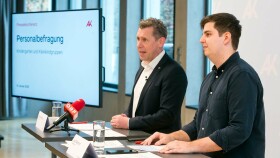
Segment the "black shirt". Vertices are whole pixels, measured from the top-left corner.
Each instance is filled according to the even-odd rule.
[[[206,154],[211,157],[246,158],[263,158],[265,154],[265,120],[263,100],[263,88],[260,80],[256,72],[250,65],[240,58],[238,52],[236,52],[218,69],[214,66],[212,70],[206,77],[201,86],[199,100],[199,108],[196,113],[193,121],[189,124],[183,127],[183,129],[189,136],[193,140],[205,137],[208,137],[224,150]]]

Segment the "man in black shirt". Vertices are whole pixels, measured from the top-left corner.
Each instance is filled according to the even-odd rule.
[[[163,153],[203,153],[211,157],[246,158],[263,158],[265,155],[265,120],[263,100],[263,88],[257,73],[250,65],[240,58],[239,53],[236,51],[238,47],[239,39],[241,35],[241,26],[235,16],[227,13],[218,13],[203,18],[201,22],[201,26],[203,30],[203,34],[200,40],[204,49],[204,53],[214,64],[212,71],[205,78],[201,86],[199,101],[199,108],[196,113],[193,121],[178,131],[169,134],[165,134],[157,132],[145,140],[142,144],[148,145],[152,143],[156,145],[167,144],[160,152]]]

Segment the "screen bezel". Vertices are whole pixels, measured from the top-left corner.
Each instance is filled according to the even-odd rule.
[[[99,72],[98,91],[99,96],[97,97],[99,98],[98,105],[87,103],[86,102],[86,106],[94,107],[99,108],[103,107],[102,102],[102,83],[103,85],[102,78],[102,27],[102,8],[96,8],[94,9],[85,9],[69,10],[49,11],[32,12],[12,13],[12,17],[11,18],[13,19],[13,15],[22,14],[34,14],[34,13],[38,14],[55,13],[67,12],[94,11],[98,11],[98,16],[99,26],[98,24],[99,30],[98,29],[99,36],[99,53],[98,51],[99,57],[99,63],[98,68]],[[80,99],[81,98],[77,98],[74,100],[69,100],[57,99],[41,97],[35,97],[24,95],[18,95],[14,94],[13,89],[13,46],[12,48],[13,42],[13,34],[12,32],[13,28],[12,22],[13,24],[13,20],[12,19],[11,21],[11,30],[10,32],[11,36],[10,41],[11,48],[10,46],[11,58],[11,70],[10,68],[11,84],[10,86],[11,90],[11,96],[13,97],[31,99],[45,101],[60,101],[64,103],[70,102],[74,102],[76,99]]]

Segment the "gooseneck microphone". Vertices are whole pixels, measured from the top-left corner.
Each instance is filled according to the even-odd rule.
[[[78,117],[78,113],[85,105],[85,103],[83,99],[78,99],[78,100],[72,103],[73,104],[68,103],[64,105],[64,111],[66,112],[55,121],[54,120],[53,125],[51,125],[45,129],[48,131],[49,131],[56,126],[62,122],[62,121],[66,120],[71,123],[72,122]]]

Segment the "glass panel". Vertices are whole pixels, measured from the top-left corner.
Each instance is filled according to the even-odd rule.
[[[207,74],[211,72],[212,71],[212,67],[215,65],[208,59],[210,58],[206,58],[207,62],[206,63],[207,67],[206,72]],[[212,12],[212,0],[208,0],[208,4],[207,9],[208,10],[207,15],[210,15]]]
[[[101,2],[101,6],[103,13],[104,18],[105,16],[105,31],[103,34],[103,48],[102,46],[103,52],[103,65],[105,68],[105,83],[115,84],[117,85],[118,84],[119,58],[119,22],[120,17],[119,13],[120,13],[119,7],[120,5],[120,1],[118,0],[102,0]]]
[[[200,27],[200,21],[204,16],[204,0],[197,0],[195,1],[188,1],[187,8],[187,48],[186,61],[187,69],[188,85],[186,95],[186,106],[189,107],[194,108],[198,108],[199,94],[200,88],[204,75],[204,63],[205,59],[200,42],[200,38],[202,34],[202,31]]]
[[[166,25],[168,34],[166,42],[164,46],[164,48],[166,52],[169,56],[173,58],[174,48],[173,50],[174,38],[174,0],[144,0],[144,19],[151,17],[157,18],[162,20],[165,25]]]
[[[82,9],[82,0],[71,0],[70,3],[70,8],[73,9]]]
[[[134,0],[132,1],[127,1],[127,16],[127,22],[126,29],[127,27],[127,32],[126,37],[127,35],[126,42],[126,72],[125,93],[128,95],[132,94],[131,93],[133,88],[134,80],[136,73],[139,68],[140,64],[140,61],[137,49],[137,45],[136,36],[138,29],[139,22],[141,17],[141,0]]]
[[[86,3],[86,8],[98,8],[98,4],[99,0],[84,0],[85,5]]]
[[[51,9],[51,0],[25,0],[25,4],[24,11],[26,12],[30,12],[45,11],[50,11]]]
[[[56,10],[68,10],[69,9],[68,6],[68,2],[70,1],[66,0],[59,0],[57,1],[56,2]]]

